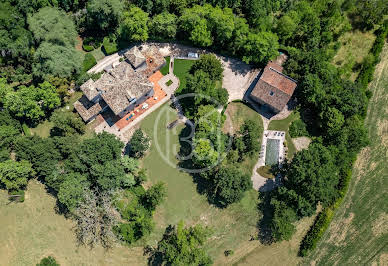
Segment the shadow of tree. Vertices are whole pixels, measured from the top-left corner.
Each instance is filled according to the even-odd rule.
[[[269,245],[273,243],[274,241],[272,235],[272,231],[270,227],[270,225],[273,215],[273,210],[270,204],[272,193],[273,192],[260,192],[259,195],[259,199],[258,210],[262,212],[262,218],[258,221],[257,226],[257,227],[259,231],[258,235],[258,239],[261,243],[265,245]]]

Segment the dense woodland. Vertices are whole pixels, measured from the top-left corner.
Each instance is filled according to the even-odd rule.
[[[363,125],[370,94],[367,88],[387,33],[388,23],[383,23],[388,7],[385,0],[277,0],[273,1],[263,0],[88,0],[0,0],[0,186],[12,193],[20,194],[30,178],[36,177],[57,197],[59,210],[78,221],[77,235],[81,243],[94,245],[97,241],[108,248],[117,237],[130,245],[149,233],[153,228],[152,213],[165,196],[164,184],[157,184],[146,190],[140,185],[146,180],[146,170],[140,168],[138,161],[149,147],[149,139],[139,130],[128,144],[129,153],[122,157],[123,144],[111,135],[104,133],[85,140],[82,136],[86,128],[77,114],[55,111],[59,107],[65,104],[70,92],[90,76],[85,72],[95,64],[95,58],[76,49],[78,35],[83,39],[82,48],[87,52],[101,46],[106,55],[111,54],[133,42],[156,41],[184,43],[240,58],[245,62],[262,67],[282,49],[290,55],[284,71],[299,82],[296,95],[305,125],[294,125],[296,134],[307,134],[314,139],[309,149],[298,152],[279,172],[284,178],[283,186],[263,196],[265,221],[262,225],[270,230],[270,241],[289,240],[295,230],[295,221],[314,213],[318,205],[328,209],[344,195],[352,166],[358,152],[368,144],[367,133]],[[251,187],[250,178],[239,170],[239,163],[247,156],[252,156],[259,148],[257,134],[261,129],[248,119],[234,136],[214,135],[213,128],[222,126],[225,116],[215,111],[216,106],[227,104],[227,92],[219,85],[222,78],[222,68],[218,60],[211,56],[203,56],[193,67],[185,89],[177,93],[197,92],[214,99],[217,104],[205,97],[182,103],[186,115],[198,124],[193,140],[195,148],[192,166],[199,168],[213,166],[219,157],[225,155],[225,161],[208,171],[192,177],[204,186],[210,202],[221,208],[240,200],[244,192]],[[210,264],[211,260],[201,248],[208,234],[204,228],[186,228],[181,224],[168,230],[156,249],[150,251],[151,256],[173,264]],[[375,30],[376,43],[362,65],[358,79],[354,82],[342,78],[345,69],[337,68],[330,63],[339,47],[338,38],[344,33],[353,29]],[[55,125],[49,138],[30,136],[28,128],[49,117]],[[183,246],[180,254],[171,254],[174,240],[185,246],[190,241],[190,248]],[[231,152],[224,154],[231,138]],[[182,144],[181,153],[188,152]]]

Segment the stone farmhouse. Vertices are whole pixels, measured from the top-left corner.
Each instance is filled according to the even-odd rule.
[[[282,73],[283,67],[277,62],[270,61],[265,68],[260,78],[251,92],[250,97],[255,101],[264,106],[269,108],[272,112],[277,113],[281,112],[288,102],[292,96],[297,85],[296,81]]]
[[[117,62],[105,68],[103,73],[97,81],[90,79],[79,87],[84,94],[82,98],[73,104],[75,108],[85,122],[89,122],[96,118],[102,112],[109,108],[114,114],[120,118],[124,117],[128,113],[154,95],[154,84],[147,79],[163,66],[166,62],[164,58],[160,53],[156,47],[152,46],[146,49],[141,50],[135,46],[123,54],[125,59],[121,62]]]

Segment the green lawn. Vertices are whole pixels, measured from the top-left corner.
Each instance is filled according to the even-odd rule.
[[[92,50],[94,51],[89,52],[95,57],[96,61],[98,61],[104,58],[105,56],[105,55],[102,50],[102,44],[99,48]]]
[[[292,158],[292,157],[296,152],[297,151],[293,143],[290,135],[288,130],[290,125],[294,120],[299,119],[300,119],[300,115],[298,111],[293,111],[288,117],[282,120],[272,120],[268,126],[268,130],[272,130],[285,131],[286,133],[286,143],[288,150],[288,158]]]
[[[150,152],[143,162],[144,167],[148,170],[149,176],[152,182],[162,181],[167,184],[168,193],[166,201],[156,210],[154,217],[156,224],[155,230],[147,240],[147,243],[153,245],[160,239],[167,225],[172,224],[177,224],[180,220],[184,220],[186,224],[191,225],[199,223],[209,226],[213,231],[211,239],[207,245],[207,249],[213,258],[224,257],[223,252],[227,249],[237,249],[241,243],[248,240],[251,234],[255,234],[256,230],[256,224],[259,218],[259,214],[257,210],[257,192],[253,190],[248,191],[240,203],[233,204],[225,209],[219,209],[209,204],[205,196],[198,193],[194,182],[192,176],[185,172],[179,170],[175,167],[178,162],[173,152],[179,149],[178,136],[184,125],[179,125],[170,130],[166,129],[167,124],[176,119],[176,113],[167,105],[167,109],[161,108],[151,114],[142,122],[141,126],[151,138],[152,143]],[[171,165],[164,160],[164,157],[168,158],[171,163]],[[160,146],[161,151],[158,151],[156,143]]]
[[[351,182],[346,196],[342,204],[337,210],[329,227],[313,253],[305,260],[305,264],[310,265],[312,261],[317,265],[388,265],[388,202],[387,198],[388,178],[387,152],[388,146],[388,45],[386,45],[381,55],[382,59],[376,68],[375,77],[368,88],[374,93],[369,103],[368,112],[365,123],[369,133],[370,145],[359,154],[354,168]]]
[[[46,138],[50,136],[50,130],[53,128],[54,124],[48,120],[44,120],[44,121],[40,123],[34,128],[30,128],[30,131],[32,135],[37,135],[43,138]]]
[[[170,74],[169,73],[170,57],[168,56],[169,57],[165,57],[166,63],[160,70],[160,72],[164,75]]]
[[[174,75],[178,77],[180,81],[180,85],[176,92],[178,92],[182,91],[185,88],[186,84],[186,79],[189,74],[189,71],[192,65],[194,64],[195,60],[175,59],[174,60]]]
[[[240,130],[240,126],[243,124],[246,119],[251,119],[255,121],[260,124],[263,130],[263,122],[261,116],[253,109],[248,105],[247,105],[242,102],[232,102],[228,104],[225,114],[227,117],[226,121],[225,121],[223,130],[226,132],[234,133]],[[251,175],[254,166],[257,162],[259,156],[259,152],[258,152],[250,157],[245,158],[241,163],[243,167],[247,174]],[[259,139],[260,143],[261,141],[263,132],[261,132]]]

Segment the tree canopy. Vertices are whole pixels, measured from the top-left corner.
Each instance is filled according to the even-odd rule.
[[[23,160],[18,162],[12,160],[8,160],[0,163],[0,184],[5,185],[6,189],[11,191],[14,190],[18,190],[26,186],[29,178],[33,177],[34,173],[31,166],[29,162]]]
[[[132,7],[127,11],[123,13],[123,20],[120,24],[119,33],[121,39],[131,41],[146,41],[148,38],[148,24],[149,18],[147,13],[137,7]]]
[[[161,241],[159,241],[156,253],[151,257],[151,261],[156,258],[160,258],[164,262],[170,265],[212,265],[212,260],[203,247],[210,233],[208,229],[201,226],[200,224],[193,227],[184,227],[184,223],[182,221],[176,226],[169,226],[166,230]]]
[[[16,91],[9,92],[5,95],[4,102],[4,107],[17,117],[25,119],[32,122],[36,122],[43,118],[47,113],[60,105],[60,99],[55,89],[51,84],[47,82],[43,82],[36,87],[32,85],[30,87],[22,86]]]
[[[59,45],[64,46],[74,46],[76,40],[77,34],[73,20],[64,12],[52,7],[44,7],[34,14],[28,17],[29,28],[33,34],[34,38],[37,43],[48,42]]]
[[[87,8],[87,23],[90,30],[94,29],[109,33],[114,32],[119,23],[124,7],[123,2],[119,0],[92,0],[88,1]]]

